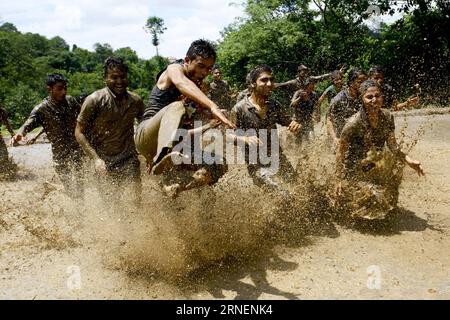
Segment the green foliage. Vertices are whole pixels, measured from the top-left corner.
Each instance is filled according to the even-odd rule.
[[[450,63],[449,54],[450,14],[448,1],[434,1],[422,0],[404,1],[396,7],[392,1],[383,0],[247,0],[245,8],[247,18],[236,21],[222,32],[223,39],[218,48],[218,60],[225,78],[235,87],[243,88],[247,72],[257,64],[265,63],[274,68],[276,80],[281,82],[295,77],[297,65],[304,64],[310,67],[312,74],[323,74],[336,69],[341,65],[361,67],[366,70],[375,64],[385,67],[388,82],[404,97],[415,93],[413,87],[418,83],[422,89],[423,97],[431,99],[435,102],[448,103]],[[391,26],[382,25],[381,30],[371,30],[365,22],[374,10],[378,13],[392,14],[396,11],[403,11],[404,17]]]
[[[58,72],[64,74],[69,80],[68,95],[77,96],[83,93],[89,94],[105,86],[102,74],[103,62],[110,56],[115,56],[123,58],[129,66],[129,88],[146,99],[155,82],[156,74],[168,65],[168,60],[161,57],[155,57],[149,60],[140,59],[134,50],[128,47],[115,50],[108,44],[95,43],[93,51],[80,48],[75,45],[71,48],[62,37],[56,37],[49,39],[40,35],[31,33],[20,33],[12,23],[4,23],[0,28],[0,103],[4,105],[15,126],[19,126],[27,118],[33,107],[42,101],[46,97],[47,93],[45,86],[45,81],[47,74]]]
[[[156,48],[156,55],[159,56],[158,49],[159,43],[160,45],[159,36],[162,35],[167,28],[164,25],[164,20],[161,18],[154,16],[147,18],[147,22],[144,28],[145,28],[147,32],[151,35],[152,39],[152,43]]]
[[[27,117],[29,112],[41,101],[41,97],[31,88],[27,84],[19,83],[14,87],[8,90],[7,96],[3,104],[7,113],[12,121],[14,126],[20,126],[24,122]]]

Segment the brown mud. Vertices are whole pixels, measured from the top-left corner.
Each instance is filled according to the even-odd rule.
[[[450,114],[439,114],[407,117],[400,113],[396,118],[398,139],[414,158],[421,160],[427,176],[421,179],[410,169],[406,167],[400,191],[399,210],[382,223],[371,225],[345,223],[333,217],[329,196],[334,172],[333,156],[323,138],[319,139],[299,157],[298,149],[288,148],[288,156],[294,165],[299,162],[300,182],[291,187],[293,197],[288,205],[254,187],[244,168],[234,167],[214,188],[189,191],[174,200],[163,196],[158,188],[156,179],[144,175],[144,210],[137,210],[128,203],[126,192],[121,192],[121,208],[108,208],[100,200],[88,171],[86,199],[83,203],[73,202],[61,189],[52,167],[49,144],[41,144],[8,149],[20,169],[16,181],[0,181],[0,299],[333,299],[413,299],[450,299],[450,162]],[[289,135],[283,133],[287,145],[291,144]],[[322,128],[316,127],[318,137]]]

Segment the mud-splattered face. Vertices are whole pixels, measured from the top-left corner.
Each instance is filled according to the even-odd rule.
[[[302,79],[307,77],[308,75],[309,77],[309,70],[307,69],[303,69],[298,72],[298,77]]]
[[[333,84],[335,87],[335,88],[339,90],[342,89],[343,85],[343,78],[342,74],[338,74],[340,75],[336,75],[332,80]]]
[[[252,84],[253,90],[256,94],[261,96],[268,97],[271,95],[274,88],[274,79],[272,73],[268,72],[262,72],[258,77],[255,83]]]
[[[127,92],[126,91],[128,86],[128,78],[127,73],[122,70],[115,68],[116,69],[108,70],[105,80],[108,87],[114,94],[118,95],[122,95]]]
[[[213,69],[213,75],[214,81],[220,81],[221,79],[221,73],[219,69],[215,69],[214,71]]]
[[[358,91],[361,85],[366,79],[366,75],[362,73],[360,73],[356,79],[350,84],[351,89]]]
[[[377,87],[369,87],[365,92],[362,97],[362,101],[365,108],[368,114],[377,114],[382,107],[383,103],[383,96],[379,88]]]
[[[191,60],[188,58],[185,59],[185,64],[187,71],[188,78],[195,82],[201,81],[207,76],[211,73],[212,68],[215,62],[215,58],[212,57],[208,58],[204,58],[198,55],[195,59]]]
[[[50,87],[51,86],[47,86],[47,88],[49,95],[53,101],[57,102],[61,102],[66,98],[67,90],[67,83],[63,82],[57,82],[57,83]]]

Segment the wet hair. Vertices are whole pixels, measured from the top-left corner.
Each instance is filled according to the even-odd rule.
[[[250,91],[252,90],[252,89],[251,85],[255,83],[260,75],[264,72],[273,73],[273,72],[272,68],[266,65],[262,64],[257,66],[249,72],[246,78],[247,85]]]
[[[359,93],[361,97],[362,97],[369,88],[375,87],[381,90],[381,88],[379,84],[375,80],[371,79],[365,81],[360,85],[359,89]]]
[[[220,66],[216,64],[214,66],[213,64],[212,71],[219,70],[220,72]]]
[[[128,73],[128,65],[126,64],[122,58],[114,57],[110,57],[105,60],[103,68],[103,77],[104,75],[105,79],[109,71],[113,71],[111,70],[117,69],[124,72],[124,73]]]
[[[203,39],[199,39],[199,40],[194,41],[190,46],[186,54],[186,55],[190,60],[194,60],[197,56],[200,56],[205,59],[212,58],[216,59],[217,53],[216,55],[216,50],[214,46],[211,42],[208,41]]]
[[[303,70],[308,70],[310,69],[306,66],[302,64],[303,65],[298,66],[297,71],[298,73]]]
[[[349,85],[353,82],[361,75],[365,75],[365,73],[362,69],[356,68],[352,68],[349,73],[348,78],[347,84]]]
[[[370,68],[369,72],[369,76],[371,76],[376,73],[380,73],[384,75],[384,69],[380,66],[374,66]]]
[[[47,76],[46,85],[50,87],[53,87],[56,83],[61,82],[67,84],[68,82],[67,78],[63,75],[58,73],[53,73],[55,74],[50,74]]]

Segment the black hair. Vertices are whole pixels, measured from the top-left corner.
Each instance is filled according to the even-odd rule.
[[[216,59],[217,53],[216,55],[216,50],[214,46],[211,42],[208,41],[203,39],[199,39],[199,40],[194,41],[190,46],[186,54],[186,55],[190,60],[194,60],[197,56],[200,56],[205,59],[212,58]]]
[[[374,87],[376,87],[381,90],[381,88],[379,84],[375,80],[371,79],[365,81],[360,85],[359,90],[360,97],[361,96],[363,96],[368,89]]]
[[[371,76],[376,73],[380,73],[384,75],[384,69],[380,66],[374,66],[370,68],[369,72],[369,76]]]
[[[56,83],[61,82],[67,84],[68,82],[67,78],[63,75],[58,73],[53,73],[55,74],[50,74],[47,76],[46,85],[50,87],[53,87]]]
[[[108,72],[112,70],[117,69],[124,72],[124,73],[128,73],[128,66],[124,61],[122,58],[113,57],[109,57],[105,60],[103,68],[103,75],[106,79]]]
[[[348,78],[347,84],[349,85],[353,82],[361,75],[365,75],[365,73],[362,69],[356,68],[352,68],[349,73]]]
[[[220,72],[220,66],[218,64],[214,64],[212,68],[212,71],[219,70]]]
[[[342,76],[342,72],[340,70],[336,70],[332,72],[331,77],[333,79],[338,78],[336,77]]]
[[[272,68],[266,65],[262,64],[257,66],[249,72],[246,78],[246,81],[249,89],[252,90],[251,85],[255,83],[260,75],[264,72],[273,73],[273,72]]]
[[[306,66],[302,64],[303,65],[298,66],[297,71],[298,73],[303,70],[308,70],[310,69]]]

